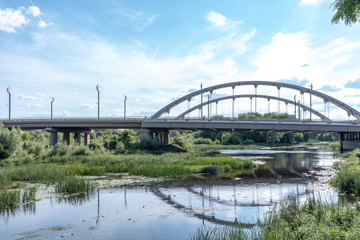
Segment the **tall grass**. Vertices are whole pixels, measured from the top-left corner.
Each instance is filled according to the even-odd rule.
[[[353,194],[358,197],[360,196],[360,169],[359,160],[356,156],[356,153],[360,151],[360,149],[355,149],[354,151],[348,152],[342,155],[346,160],[342,162],[338,162],[334,164],[334,168],[338,170],[336,175],[330,182],[331,185],[337,188],[340,192],[348,194]]]
[[[20,190],[4,190],[0,191],[0,209],[7,208],[11,208],[21,204],[25,204],[30,202],[35,201],[36,192],[36,188],[30,188],[22,191]]]
[[[178,178],[181,175],[188,176],[195,173],[209,173],[206,169],[217,169],[213,174],[224,173],[222,177],[232,177],[239,173],[239,170],[253,170],[256,166],[249,160],[236,159],[226,156],[218,156],[210,157],[204,154],[198,153],[166,153],[161,155],[145,154],[117,155],[104,154],[106,155],[61,155],[49,156],[42,158],[38,158],[30,164],[18,166],[8,166],[0,168],[0,189],[8,188],[16,181],[49,183],[51,184],[60,182],[70,176],[87,176],[91,175],[100,176],[109,173],[126,173],[151,177],[170,177],[174,176]]]
[[[268,213],[264,220],[256,227],[247,231],[237,224],[232,227],[204,227],[197,229],[194,233],[190,234],[190,239],[262,239],[303,239],[307,240],[318,239],[360,239],[360,208],[359,204],[352,205],[347,203],[343,204],[341,203],[328,205],[318,199],[308,198],[304,204],[300,204],[294,196],[281,203]]]
[[[88,180],[78,178],[74,177],[69,177],[57,183],[56,187],[56,191],[60,193],[66,194],[81,193],[88,193],[94,191],[95,187],[94,183]]]

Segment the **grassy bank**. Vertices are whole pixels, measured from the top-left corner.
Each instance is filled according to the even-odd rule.
[[[358,203],[354,205],[343,203],[329,205],[324,203],[320,200],[309,198],[304,204],[300,204],[295,198],[291,198],[282,203],[267,214],[266,218],[254,229],[246,231],[240,226],[228,227],[210,227],[200,228],[194,233],[190,234],[190,238],[195,240],[210,239],[310,239],[360,239],[360,207]]]
[[[161,177],[176,178],[187,177],[197,173],[212,174],[218,174],[252,170],[257,166],[248,160],[236,159],[226,156],[219,155],[211,157],[198,153],[167,153],[162,155],[142,154],[118,155],[111,154],[82,156],[68,155],[47,157],[34,160],[30,163],[17,166],[18,160],[8,161],[6,166],[0,168],[0,189],[5,189],[17,187],[17,182],[37,182],[49,184],[54,184],[63,181],[69,177],[74,176],[86,176],[90,175],[101,176],[110,173],[128,173],[132,175],[138,175],[152,177]]]
[[[360,152],[360,149],[356,149],[352,151],[341,155],[345,161],[334,163],[334,167],[337,171],[336,175],[330,182],[332,186],[338,188],[339,192],[347,194],[352,194],[356,196],[356,197],[360,197],[360,170],[359,159],[356,155],[356,153]]]

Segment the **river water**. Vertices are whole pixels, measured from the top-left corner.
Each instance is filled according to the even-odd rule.
[[[6,211],[1,213],[0,235],[2,239],[185,239],[198,228],[203,225],[229,225],[235,222],[241,223],[246,227],[250,228],[270,210],[277,203],[291,195],[303,199],[310,195],[315,195],[327,201],[337,201],[337,193],[326,185],[317,183],[312,176],[317,173],[325,172],[338,158],[333,152],[325,150],[304,148],[300,150],[279,149],[257,150],[224,150],[219,152],[224,154],[251,159],[260,165],[251,176],[242,176],[229,180],[225,180],[213,178],[180,184],[157,185],[140,187],[108,189],[100,189],[90,196],[73,198],[52,198],[39,201],[29,206],[21,207],[13,211]]]

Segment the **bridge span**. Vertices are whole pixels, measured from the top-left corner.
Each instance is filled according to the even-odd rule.
[[[360,112],[347,104],[333,97],[312,89],[287,83],[264,81],[241,81],[221,84],[201,89],[179,98],[170,103],[149,117],[105,118],[100,117],[96,118],[57,118],[41,119],[11,119],[9,110],[9,119],[0,120],[6,128],[19,127],[24,130],[45,130],[51,132],[51,145],[56,144],[58,132],[63,132],[65,140],[69,143],[69,134],[74,132],[76,140],[80,143],[81,135],[84,135],[84,144],[90,144],[90,132],[94,129],[139,129],[141,138],[157,137],[165,143],[169,143],[169,130],[181,129],[190,130],[221,130],[244,131],[270,131],[293,132],[332,132],[340,134],[341,149],[352,149],[360,146]],[[250,112],[252,112],[252,103],[255,102],[255,113],[257,113],[257,99],[268,99],[268,110],[270,114],[270,101],[278,101],[277,113],[281,114],[280,101],[286,104],[286,114],[293,118],[287,119],[263,120],[264,119],[244,120],[235,117],[235,101],[241,98],[250,98]],[[219,102],[231,100],[232,117],[223,120],[218,120],[217,111]],[[350,119],[351,115],[355,120],[338,122],[330,118],[329,103],[333,104],[337,109],[343,111],[343,115]],[[296,94],[293,100],[288,98],[280,97],[280,90],[284,87],[287,95],[289,90],[298,92],[300,100],[296,101]],[[325,103],[324,114],[314,109],[312,97],[316,97]],[[274,96],[257,93],[259,87],[276,88],[278,95]],[[244,94],[235,94],[235,89],[244,86],[254,86],[255,93],[250,95],[247,89]],[[225,97],[222,93],[213,99],[213,92],[224,88],[231,88],[233,93]],[[172,110],[182,104],[187,104],[187,109],[180,113]],[[200,97],[200,104],[190,107],[191,101]],[[190,112],[199,111],[199,118],[190,118]],[[211,115],[211,104],[216,104],[216,116]],[[288,105],[294,105],[294,115],[288,113]],[[309,104],[305,105],[305,93],[309,96]],[[207,118],[202,112],[205,106],[208,110]],[[208,97],[208,101],[202,101],[205,93]],[[170,116],[170,111],[175,112],[176,116]],[[309,112],[309,117],[305,118],[305,112]],[[312,119],[314,115],[317,119]]]

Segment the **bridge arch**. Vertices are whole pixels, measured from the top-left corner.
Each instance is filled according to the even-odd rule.
[[[273,96],[265,95],[245,94],[241,95],[233,95],[214,99],[204,102],[193,107],[182,113],[175,118],[176,119],[183,119],[185,116],[193,111],[198,109],[209,104],[216,103],[226,100],[231,99],[236,100],[234,99],[241,98],[251,98],[249,99],[256,98],[262,98],[270,100],[277,100],[283,102],[285,102],[285,104],[290,104],[295,105],[307,111],[311,112],[317,116],[323,121],[327,122],[331,122],[331,120],[327,117],[319,112],[304,105],[300,103],[297,103],[291,100],[286,99]]]
[[[307,93],[317,97],[321,99],[326,103],[330,102],[340,108],[347,112],[348,116],[353,116],[360,121],[360,112],[348,105],[343,102],[336,99],[328,95],[312,89],[308,88],[287,83],[267,81],[239,81],[237,82],[233,82],[221,84],[201,89],[192,93],[186,95],[170,103],[151,116],[149,120],[153,120],[157,119],[166,113],[169,113],[171,109],[183,102],[187,101],[191,101],[191,99],[195,97],[208,92],[211,93],[215,90],[230,87],[234,90],[238,86],[252,85],[257,88],[259,85],[266,86],[274,86],[279,90],[282,88],[286,88],[299,91],[301,95]]]

